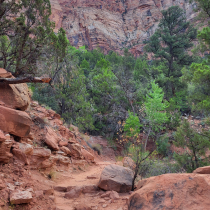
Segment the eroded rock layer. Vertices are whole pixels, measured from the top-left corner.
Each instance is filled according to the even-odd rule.
[[[173,5],[178,5],[184,9],[189,20],[195,17],[196,13],[192,10],[196,5],[184,0],[100,0],[51,0],[52,14],[51,18],[56,24],[56,30],[62,27],[66,30],[68,38],[73,46],[79,47],[80,46],[87,45],[91,49],[98,47],[102,48],[106,54],[110,50],[121,52],[124,47],[126,47],[130,49],[133,54],[137,56],[143,53],[143,47],[142,42],[154,33],[155,29],[157,28],[158,22],[161,17],[161,10],[166,9]]]

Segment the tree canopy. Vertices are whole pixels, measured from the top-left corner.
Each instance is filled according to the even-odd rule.
[[[162,11],[162,18],[155,33],[144,43],[146,43],[145,50],[148,52],[153,54],[153,59],[164,64],[162,71],[162,75],[165,77],[160,77],[158,82],[160,86],[164,88],[165,93],[168,100],[173,97],[175,97],[177,92],[181,90],[183,86],[179,79],[182,75],[181,68],[187,65],[190,65],[193,61],[193,57],[188,54],[187,50],[189,50],[193,45],[192,41],[196,39],[197,32],[195,28],[186,20],[186,16],[184,11],[178,6],[173,6],[168,9]]]
[[[53,32],[54,27],[54,23],[49,20],[51,13],[51,6],[49,0],[23,0],[17,1],[13,0],[9,1],[3,0],[0,3],[0,66],[8,71],[12,72],[13,76],[20,77],[24,75],[39,75],[39,63],[48,58],[52,53],[56,53],[60,60],[64,56],[68,41],[65,36],[65,32],[62,28],[57,35]]]

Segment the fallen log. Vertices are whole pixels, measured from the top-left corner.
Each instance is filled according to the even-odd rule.
[[[22,78],[0,78],[0,85],[11,84],[29,83],[49,83],[49,85],[52,79],[50,78],[34,77],[24,77]]]

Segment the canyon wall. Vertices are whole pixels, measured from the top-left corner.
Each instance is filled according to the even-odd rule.
[[[193,9],[196,5],[195,4],[191,4],[186,0],[51,0],[52,11],[51,20],[56,23],[56,30],[62,27],[66,30],[68,39],[69,39],[71,44],[76,47],[87,45],[89,49],[93,49],[99,47],[106,53],[111,50],[121,53],[125,47],[130,49],[130,51],[136,56],[143,54],[143,47],[142,42],[153,34],[161,17],[161,10],[166,9],[173,5],[178,5],[186,11],[186,15],[189,20],[193,19],[196,15]]]

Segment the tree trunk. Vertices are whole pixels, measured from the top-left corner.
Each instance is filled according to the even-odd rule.
[[[144,150],[146,153],[146,148],[149,136],[150,135],[151,129],[149,128],[148,134],[145,142],[145,146]]]

